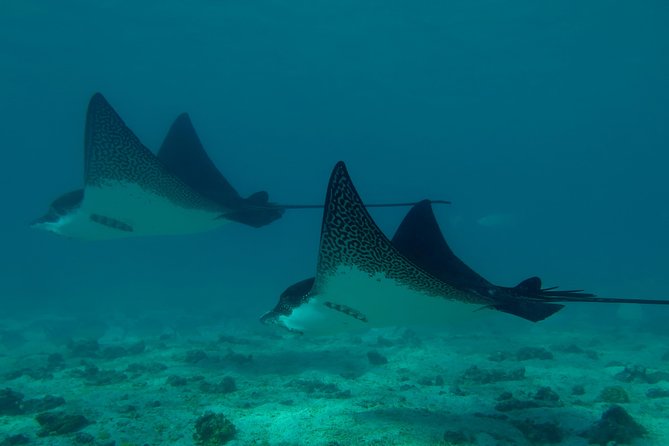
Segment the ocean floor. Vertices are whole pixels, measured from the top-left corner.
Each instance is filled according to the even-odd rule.
[[[622,332],[534,330],[516,334],[474,332],[458,334],[402,328],[333,337],[297,336],[250,323],[170,328],[142,321],[114,325],[52,317],[29,321],[3,320],[0,332],[0,445],[163,445],[233,445],[473,445],[606,444],[669,445],[669,339],[649,334],[626,335]]]

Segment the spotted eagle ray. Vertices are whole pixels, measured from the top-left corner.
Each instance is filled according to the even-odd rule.
[[[286,209],[317,208],[323,205],[280,205],[269,202],[267,191],[257,192],[246,198],[241,197],[208,157],[188,115],[184,113],[175,120],[156,156],[146,148],[101,94],[97,92],[90,100],[87,112],[84,143],[84,188],[64,194],[52,202],[47,213],[35,221],[31,226],[71,238],[92,239],[105,239],[135,236],[195,233],[216,228],[233,221],[255,227],[264,226],[280,218]],[[411,205],[415,203],[388,203],[371,205],[379,207]],[[448,203],[443,200],[434,200],[439,203]]]
[[[622,299],[600,298],[580,290],[558,290],[554,287],[543,288],[539,277],[530,277],[514,287],[505,287],[492,284],[460,260],[451,250],[442,234],[429,201],[419,202],[410,209],[391,241],[384,235],[368,213],[349,176],[345,166],[341,161],[335,167],[330,178],[324,208],[316,276],[296,283],[283,292],[276,307],[261,318],[264,323],[278,325],[293,332],[323,334],[377,327],[417,324],[439,324],[469,316],[478,309],[490,309],[514,315],[533,322],[538,322],[561,310],[566,302],[669,304],[669,300]]]

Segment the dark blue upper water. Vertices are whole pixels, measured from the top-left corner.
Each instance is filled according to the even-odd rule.
[[[320,222],[320,211],[291,211],[275,224],[258,230],[234,225],[203,235],[82,243],[29,229],[29,222],[44,212],[52,198],[82,185],[82,145],[85,108],[91,94],[100,90],[147,146],[156,150],[174,116],[188,110],[210,156],[243,195],[266,188],[275,202],[322,203],[328,173],[337,160],[345,160],[364,200],[373,201],[449,198],[454,204],[437,208],[437,215],[454,250],[478,271],[493,281],[511,285],[535,273],[551,284],[582,288],[611,297],[669,298],[668,176],[669,158],[669,4],[662,1],[633,2],[439,1],[165,1],[119,2],[4,0],[0,6],[0,121],[2,125],[2,218],[0,222],[0,302],[4,308],[34,311],[145,308],[215,309],[223,317],[238,314],[251,318],[272,306],[282,288],[313,273]],[[405,211],[394,209],[373,212],[384,230],[392,232]]]

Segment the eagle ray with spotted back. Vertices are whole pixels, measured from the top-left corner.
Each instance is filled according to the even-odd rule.
[[[395,325],[426,324],[441,324],[456,320],[465,320],[475,315],[507,313],[533,322],[541,321],[564,308],[563,302],[625,303],[668,305],[669,300],[600,298],[580,290],[560,290],[542,287],[539,277],[530,277],[514,287],[498,286],[483,278],[455,255],[444,238],[428,200],[415,204],[405,217],[391,241],[384,235],[368,213],[354,187],[343,163],[338,163],[331,176],[325,203],[316,276],[296,283],[283,292],[276,307],[261,318],[264,323],[277,325],[295,332],[328,333]],[[481,309],[498,311],[476,311]]]
[[[278,306],[261,318],[264,322],[277,324],[296,332],[326,333],[402,324],[442,322],[450,317],[458,318],[475,313],[476,309],[495,303],[492,299],[466,292],[439,279],[405,257],[380,230],[367,211],[350,178],[344,164],[340,162],[334,167],[328,187],[321,230],[316,277],[294,284],[281,297]]]
[[[440,281],[404,257],[378,227],[367,211],[350,178],[344,164],[340,162],[335,167],[331,177],[326,197],[317,268],[317,277],[314,287],[315,294],[326,287],[329,279],[336,274],[337,269],[354,267],[371,276],[381,275],[385,278],[395,281],[412,290],[418,290],[432,296],[441,296],[466,300],[468,296],[445,282]]]
[[[87,239],[102,239],[149,235],[163,235],[201,232],[219,227],[230,220],[223,218],[225,214],[234,210],[212,200],[197,191],[172,172],[135,136],[101,94],[97,93],[90,100],[87,114],[84,144],[84,192],[75,191],[64,195],[55,201],[46,215],[35,222],[35,226],[66,236]]]
[[[190,187],[176,175],[169,171],[166,167],[137,137],[125,124],[120,117],[101,94],[95,94],[90,101],[87,117],[85,141],[85,160],[84,179],[86,196],[91,188],[112,189],[120,184],[135,185],[152,195],[165,198],[181,208],[200,209],[219,214],[226,209],[212,200],[208,199]]]
[[[243,199],[215,166],[204,149],[188,115],[184,112],[173,123],[157,155],[153,155],[125,124],[100,93],[91,98],[88,109],[85,134],[84,169],[85,188],[63,194],[52,202],[47,213],[33,222],[31,226],[71,238],[90,239],[105,239],[122,237],[196,233],[213,229],[232,221],[259,228],[279,219],[287,209],[315,209],[323,206],[311,204],[278,204],[269,202],[267,191],[259,191]],[[370,207],[410,206],[416,203],[382,203],[366,205]],[[446,200],[434,200],[433,203],[448,204]]]

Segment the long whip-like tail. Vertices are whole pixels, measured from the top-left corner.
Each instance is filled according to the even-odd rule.
[[[567,290],[561,290],[556,287],[551,287],[541,288],[541,280],[537,277],[532,277],[525,280],[515,287],[511,288],[503,288],[508,292],[514,294],[523,300],[528,301],[548,303],[562,303],[571,302],[594,303],[633,304],[664,305],[669,305],[669,299],[648,299],[626,298],[615,298],[599,297],[594,294],[585,292],[579,289]]]
[[[400,202],[398,203],[377,203],[365,204],[365,207],[370,208],[404,207],[408,207],[413,206],[420,202]],[[322,204],[277,204],[276,207],[287,209],[321,209],[325,206]],[[451,202],[446,200],[426,200],[433,204],[451,204]]]
[[[581,293],[562,292],[556,292],[552,296],[550,292],[538,297],[531,297],[531,300],[533,300],[550,303],[578,302],[587,303],[603,303],[626,304],[638,304],[661,305],[669,305],[669,299],[647,299],[625,298],[611,298],[599,297],[592,295],[585,295],[587,293],[582,293],[583,295],[578,295]]]

